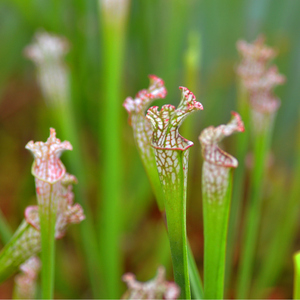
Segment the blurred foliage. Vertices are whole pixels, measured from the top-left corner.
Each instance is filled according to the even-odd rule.
[[[165,100],[153,104],[161,105],[166,103],[177,104],[180,98],[179,85],[184,85],[191,89],[204,107],[204,111],[193,119],[191,129],[186,136],[196,144],[191,150],[190,171],[188,186],[188,235],[198,265],[201,270],[203,249],[200,179],[201,174],[200,147],[197,138],[203,128],[210,125],[216,125],[226,122],[232,110],[236,110],[236,77],[234,69],[239,58],[235,46],[237,39],[253,40],[261,33],[265,34],[267,44],[277,49],[279,54],[275,61],[281,73],[286,75],[287,83],[275,91],[282,101],[276,121],[272,149],[274,158],[269,174],[269,182],[275,184],[268,186],[266,197],[270,203],[273,193],[279,195],[277,182],[288,191],[294,161],[299,107],[298,100],[300,76],[300,43],[299,26],[300,1],[291,0],[192,0],[186,1],[142,0],[132,0],[129,15],[126,39],[125,68],[122,77],[122,98],[118,100],[121,106],[126,96],[133,95],[139,90],[148,86],[147,74],[154,74],[164,79],[168,94]],[[88,195],[87,203],[96,211],[98,193],[100,189],[98,177],[103,163],[100,150],[105,147],[101,138],[100,113],[103,102],[112,100],[102,98],[103,66],[102,53],[106,45],[102,43],[99,25],[98,4],[96,0],[1,0],[0,6],[0,207],[12,230],[16,229],[22,218],[25,206],[35,202],[34,180],[30,173],[32,158],[23,146],[30,140],[46,140],[49,128],[53,123],[36,82],[34,65],[23,56],[23,48],[30,43],[35,32],[40,29],[66,36],[72,47],[66,61],[71,70],[72,99],[73,111],[84,154],[83,158],[88,185],[84,187]],[[124,271],[136,272],[138,280],[147,280],[153,276],[158,265],[165,264],[171,277],[170,258],[166,237],[152,193],[133,141],[132,131],[127,121],[125,108],[122,112],[122,150],[124,170],[122,176],[122,215],[123,229],[121,246],[124,257]],[[65,239],[57,242],[56,297],[65,298],[87,298],[91,295],[88,277],[83,271],[84,262],[77,228],[73,225]],[[278,282],[272,297],[291,297],[292,273],[292,257],[288,257],[284,271],[285,279]],[[0,298],[11,297],[12,284],[11,280],[0,287]],[[262,232],[262,238],[272,231],[274,219],[269,211],[266,216],[272,222],[262,222],[267,225]],[[284,207],[284,200],[275,198],[278,207],[270,207],[276,216]],[[228,151],[235,154],[234,137],[225,144]],[[195,47],[199,50],[199,57],[188,60],[185,55],[194,55]],[[264,249],[268,239],[260,238],[260,248]],[[300,239],[292,246],[293,250],[299,249]],[[196,64],[193,69],[187,65],[190,60]],[[69,138],[57,132],[57,136],[63,140]],[[61,158],[66,162],[67,153]]]

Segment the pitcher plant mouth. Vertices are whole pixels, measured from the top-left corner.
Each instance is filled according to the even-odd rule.
[[[193,143],[184,138],[179,134],[178,129],[185,118],[191,113],[198,110],[203,110],[203,107],[201,103],[196,101],[196,97],[194,95],[190,90],[185,87],[179,87],[182,93],[181,101],[177,109],[172,105],[168,104],[163,106],[159,112],[157,106],[154,106],[148,109],[147,113],[146,118],[151,121],[153,130],[153,134],[151,143],[152,147],[156,149],[175,150],[179,150],[183,151],[188,149],[189,147],[193,146]]]

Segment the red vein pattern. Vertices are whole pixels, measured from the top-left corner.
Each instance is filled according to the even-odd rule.
[[[129,114],[129,122],[133,129],[134,138],[138,151],[147,174],[154,193],[160,210],[162,211],[164,206],[164,198],[159,180],[156,166],[154,150],[151,145],[152,132],[153,132],[150,121],[145,116],[145,112],[147,108],[153,100],[165,98],[167,92],[163,80],[154,75],[150,75],[150,84],[148,90],[145,89],[138,92],[135,99],[129,97],[125,100],[123,105]]]
[[[165,271],[164,267],[159,267],[155,278],[147,282],[140,282],[136,280],[135,275],[131,273],[127,273],[123,275],[122,279],[127,285],[128,289],[122,297],[122,299],[167,299],[174,300],[178,298],[180,294],[180,290],[178,286],[174,282],[170,282],[166,281],[165,276]]]
[[[156,76],[150,74],[150,84],[148,89],[144,89],[138,92],[135,99],[129,97],[124,101],[123,105],[127,111],[129,115],[129,121],[133,129],[135,141],[143,161],[147,162],[147,163],[153,160],[153,152],[150,141],[152,136],[153,131],[149,120],[145,118],[145,112],[147,108],[153,101],[157,99],[161,99],[165,98],[167,93],[166,89],[164,85],[164,81]]]
[[[226,191],[228,186],[228,182],[229,172],[231,168],[236,168],[238,165],[238,161],[232,156],[219,148],[218,143],[225,137],[230,135],[235,132],[244,132],[244,125],[239,114],[235,112],[232,112],[232,120],[226,125],[221,125],[217,127],[211,126],[203,130],[199,138],[202,148],[202,155],[204,159],[203,168],[203,193],[208,194],[209,204],[216,200],[221,205]]]
[[[58,201],[57,210],[55,232],[55,238],[59,239],[63,237],[69,224],[76,224],[81,222],[85,217],[82,207],[78,203],[73,205],[74,199],[74,195],[72,191],[72,185],[78,182],[77,181],[76,177],[67,173],[66,173],[64,177],[60,183],[60,190],[61,188],[60,196]],[[38,210],[38,206],[28,206],[25,211],[25,221],[36,229],[40,231],[40,223]]]
[[[62,152],[66,150],[72,150],[71,144],[67,141],[62,142],[56,138],[56,134],[55,129],[51,128],[50,131],[50,136],[46,142],[38,142],[34,143],[31,141],[27,144],[25,148],[31,151],[35,158],[32,168],[32,173],[35,177],[36,189],[38,203],[41,209],[46,211],[50,206],[52,210],[57,210],[57,203],[61,195],[61,185],[60,180],[62,180],[66,172],[65,168],[59,158]]]
[[[187,169],[187,163],[188,153],[187,149],[194,145],[192,142],[185,139],[179,134],[178,129],[184,119],[193,111],[202,110],[203,108],[202,104],[196,101],[194,94],[185,87],[180,87],[182,94],[181,101],[177,109],[171,105],[164,105],[159,112],[157,106],[149,108],[146,117],[151,121],[153,129],[152,146],[155,150],[157,168],[159,173],[162,185],[163,187],[167,182],[175,184],[176,180],[176,176],[179,172],[180,168]],[[177,156],[177,151],[173,150],[185,151],[184,160],[185,164],[182,166]]]

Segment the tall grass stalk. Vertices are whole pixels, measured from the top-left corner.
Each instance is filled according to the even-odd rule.
[[[204,226],[204,295],[205,299],[224,299],[224,288],[226,255],[227,233],[230,207],[231,201],[232,179],[232,168],[238,167],[238,161],[233,157],[223,151],[218,147],[218,143],[225,137],[236,131],[244,131],[244,126],[238,114],[233,112],[233,119],[226,125],[221,125],[218,127],[209,127],[203,131],[199,137],[201,144],[204,161],[202,175],[203,214]]]
[[[248,150],[249,138],[249,104],[248,93],[243,84],[239,79],[238,83],[237,94],[237,102],[238,110],[244,123],[245,129],[244,133],[236,136],[236,157],[239,163],[238,167],[235,171],[233,176],[233,180],[235,184],[233,185],[232,198],[228,228],[227,248],[226,261],[226,268],[225,285],[228,286],[231,279],[233,268],[233,259],[235,255],[235,251],[237,243],[239,229],[239,225],[241,221],[241,210],[243,202],[243,196],[245,181],[245,158]]]
[[[100,118],[99,139],[101,142],[101,154],[102,158],[101,171],[101,188],[98,217],[99,222],[98,227],[98,231],[101,250],[100,254],[102,262],[102,270],[104,283],[102,295],[107,298],[118,298],[121,293],[122,256],[120,247],[122,192],[122,177],[121,130],[121,89],[121,78],[123,71],[127,17],[130,1],[126,0],[119,1],[99,0],[99,24],[102,35],[103,53],[102,52],[103,70],[101,85],[101,107]]]
[[[294,288],[293,299],[300,299],[300,252],[298,252],[294,255],[293,260],[294,258]]]
[[[3,244],[5,244],[9,241],[13,234],[11,229],[4,216],[1,210],[0,211],[0,238]]]
[[[237,298],[243,299],[248,297],[249,295],[251,285],[254,266],[254,259],[257,242],[259,225],[260,223],[262,208],[262,191],[264,179],[267,157],[269,151],[272,132],[272,124],[268,125],[265,130],[256,136],[254,141],[253,166],[250,181],[250,193],[249,202],[247,207],[244,228],[244,234],[242,242],[242,249],[240,265],[237,284]]]
[[[298,135],[296,149],[296,159],[295,168],[293,174],[291,188],[285,210],[280,221],[278,222],[275,231],[276,233],[272,239],[267,252],[268,254],[263,261],[259,272],[255,281],[253,296],[260,297],[264,296],[265,288],[273,285],[282,271],[283,264],[284,264],[289,253],[290,248],[296,235],[297,229],[297,225],[300,208],[299,200],[300,194],[299,177],[300,179],[300,135]],[[297,127],[300,128],[300,123]]]

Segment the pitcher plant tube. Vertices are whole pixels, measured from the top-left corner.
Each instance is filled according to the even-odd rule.
[[[142,161],[154,192],[158,206],[164,220],[165,219],[164,196],[157,169],[154,149],[151,145],[151,142],[153,130],[150,121],[146,118],[145,113],[147,107],[153,100],[165,98],[167,92],[162,79],[154,75],[149,75],[150,81],[150,85],[148,89],[145,89],[138,92],[135,99],[128,97],[123,104],[123,105],[129,114],[129,124],[133,127],[134,139],[136,144]],[[189,271],[191,282],[191,286],[193,294],[196,298],[202,298],[203,296],[202,283],[197,268],[192,252],[188,243],[188,259]]]
[[[138,92],[135,98],[127,97],[123,105],[129,114],[129,122],[132,127],[135,141],[137,148],[150,182],[158,204],[160,211],[164,211],[164,204],[163,195],[156,165],[154,150],[151,145],[151,141],[153,129],[152,130],[151,122],[146,118],[145,113],[152,101],[165,98],[167,92],[163,80],[153,75],[150,75],[150,85],[148,89],[144,89]]]
[[[232,120],[226,125],[221,125],[216,128],[212,126],[203,130],[199,138],[202,148],[202,154],[204,161],[202,171],[203,216],[204,222],[204,295],[205,299],[223,299],[224,290],[225,262],[228,224],[231,199],[232,179],[232,169],[238,167],[238,161],[226,152],[219,148],[218,143],[225,137],[230,135],[235,132],[244,132],[244,125],[238,113],[232,112]]]
[[[65,189],[62,184],[62,182],[66,174],[66,170],[59,158],[62,152],[66,150],[72,150],[72,146],[68,141],[62,142],[56,138],[56,134],[55,129],[51,128],[49,137],[46,143],[40,142],[33,143],[31,140],[25,147],[32,152],[35,158],[32,168],[32,173],[35,178],[37,199],[38,201],[38,218],[33,217],[36,211],[35,207],[29,207],[26,212],[25,216],[34,220],[40,220],[38,225],[33,220],[32,225],[36,228],[40,227],[41,234],[42,280],[42,298],[53,298],[54,279],[55,228],[56,224],[67,223],[62,221],[57,223],[57,217],[61,217],[57,212],[62,212],[61,207],[58,211],[59,204],[61,206],[61,199],[66,196]],[[75,215],[77,215],[80,221],[83,217],[81,208],[78,204],[75,208]]]
[[[153,132],[151,144],[155,151],[156,164],[164,195],[168,233],[172,257],[175,282],[180,286],[181,292],[181,298],[190,299],[190,287],[187,260],[186,214],[186,193],[189,149],[194,143],[185,139],[179,134],[178,129],[184,119],[191,113],[198,110],[203,109],[202,104],[196,101],[194,94],[185,87],[180,87],[182,94],[181,100],[177,109],[171,105],[164,105],[159,112],[157,105],[148,109],[146,117],[151,121]]]

